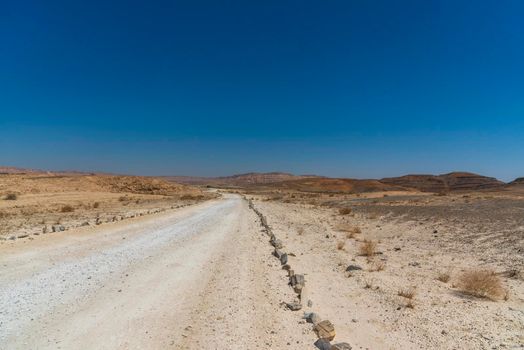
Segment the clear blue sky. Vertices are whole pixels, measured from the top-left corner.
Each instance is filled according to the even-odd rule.
[[[508,180],[524,174],[524,1],[364,1],[86,1],[3,1],[0,5],[0,165],[55,169],[94,170],[148,175],[181,174],[212,176],[251,171],[285,171],[345,177],[379,177],[413,173],[441,173],[457,170],[468,170]]]

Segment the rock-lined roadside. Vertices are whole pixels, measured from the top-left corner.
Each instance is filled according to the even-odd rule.
[[[30,229],[24,229],[21,231],[7,234],[0,237],[0,241],[14,241],[14,240],[27,238],[31,239],[42,234],[47,234],[65,231],[80,227],[106,224],[139,217],[165,212],[171,210],[183,208],[195,204],[196,203],[173,205],[168,207],[156,208],[145,210],[136,210],[121,214],[122,215],[98,215],[90,219],[85,217],[81,220],[72,220],[63,224],[45,224],[36,226]]]
[[[305,278],[303,274],[296,274],[288,262],[288,254],[283,251],[284,247],[282,240],[278,239],[271,229],[265,216],[256,208],[251,200],[244,197],[248,202],[249,208],[255,212],[259,218],[263,230],[269,237],[269,243],[274,247],[273,256],[280,260],[283,270],[286,270],[289,278],[289,286],[293,289],[297,296],[297,300],[289,303],[285,303],[289,310],[294,311],[301,310],[304,302],[306,298],[303,292],[305,288],[306,282]],[[322,320],[318,313],[314,312],[308,312],[303,315],[308,322],[314,324],[312,329],[319,339],[313,344],[320,350],[351,350],[352,348],[348,343],[344,342],[331,344],[336,335],[335,326],[328,320]],[[306,300],[309,308],[313,304],[311,300]]]

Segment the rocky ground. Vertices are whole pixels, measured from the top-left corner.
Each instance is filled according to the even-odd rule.
[[[364,195],[308,194],[289,192],[268,194],[248,194],[259,211],[265,215],[272,230],[283,242],[285,251],[294,253],[290,259],[294,270],[305,274],[306,284],[304,299],[312,301],[313,308],[324,319],[329,319],[335,326],[338,340],[347,342],[357,349],[480,349],[521,348],[524,343],[524,197],[505,193],[472,193],[441,196],[412,193],[378,193]],[[472,297],[461,292],[457,286],[461,273],[478,268],[493,269],[501,279],[505,293],[497,300]],[[376,243],[376,253],[371,257],[362,256],[360,250],[366,239]],[[342,216],[339,208],[350,208],[351,212]]]
[[[0,175],[0,241],[19,239],[33,239],[37,236],[82,226],[96,225],[159,212],[193,204],[213,197],[212,193],[205,193],[197,189],[142,177],[87,175],[50,175],[37,173],[37,174]]]

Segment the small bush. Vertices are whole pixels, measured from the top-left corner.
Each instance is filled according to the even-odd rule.
[[[370,257],[374,256],[376,252],[376,243],[372,241],[368,240],[364,240],[360,246],[359,249],[360,255]]]
[[[369,270],[370,272],[374,272],[383,271],[385,268],[385,263],[381,261],[375,261]]]
[[[352,211],[352,209],[347,207],[345,208],[340,208],[339,210],[339,214],[343,215],[347,215],[351,213]]]
[[[196,198],[192,195],[188,194],[184,195],[182,195],[180,199],[183,200],[193,200]]]
[[[345,241],[341,241],[337,242],[337,250],[344,250],[345,245]]]
[[[365,289],[369,289],[373,288],[373,280],[364,280],[364,287]]]
[[[416,291],[414,287],[409,287],[411,288],[400,289],[397,293],[397,295],[408,299],[413,299],[416,293]]]
[[[304,228],[303,227],[299,227],[297,230],[298,235],[303,235],[304,232]]]
[[[100,203],[99,202],[95,202],[94,204],[93,202],[93,208],[95,208],[95,209],[99,207],[100,205]]]
[[[126,196],[120,196],[118,200],[121,202],[127,201],[128,199],[128,197]]]
[[[506,292],[499,277],[491,270],[487,269],[478,269],[464,272],[458,279],[458,287],[460,291],[466,294],[482,298],[487,298],[493,300],[501,298],[505,296]]]
[[[70,205],[66,205],[62,207],[60,211],[63,213],[72,212],[74,211],[74,208]]]
[[[447,283],[450,279],[450,273],[448,272],[440,272],[437,276],[437,280],[442,281],[440,282]]]
[[[10,193],[5,196],[5,200],[17,200],[18,197],[17,194],[13,193]]]

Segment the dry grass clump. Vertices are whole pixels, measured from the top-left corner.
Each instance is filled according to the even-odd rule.
[[[414,287],[409,287],[411,288],[406,288],[400,289],[397,293],[397,295],[408,299],[413,299],[416,293],[416,291]]]
[[[374,242],[370,240],[364,240],[360,246],[359,249],[360,255],[370,257],[374,256],[376,252],[376,246],[377,246],[376,242]]]
[[[66,205],[61,207],[60,212],[65,213],[69,212],[73,212],[74,210],[74,208],[70,205]]]
[[[464,293],[472,296],[494,300],[502,298],[507,294],[504,288],[503,288],[501,279],[496,275],[494,271],[487,269],[477,269],[464,272],[463,274],[459,276],[457,285],[460,291]]]
[[[407,304],[406,302],[405,307],[412,309],[414,309],[415,306],[414,301],[413,299],[408,299]]]
[[[195,200],[199,198],[200,197],[189,194],[185,194],[180,197],[181,200]],[[266,199],[269,201],[270,200],[277,200],[273,197],[271,198]]]
[[[366,279],[365,281],[364,279],[364,288],[367,289],[372,289],[373,287],[374,282],[371,278],[371,280]]]
[[[93,204],[93,208],[95,208],[95,209],[99,207],[100,205],[100,203],[98,202],[94,202]]]
[[[439,272],[436,279],[441,282],[446,283],[450,280],[451,275],[449,271],[447,272]]]
[[[358,227],[353,227],[351,228],[346,230],[346,235],[345,235],[347,239],[355,238],[356,234],[360,234],[361,232],[360,228]]]
[[[126,196],[120,196],[118,200],[121,202],[127,201],[128,199],[128,197]]]
[[[372,265],[369,270],[371,272],[376,272],[383,271],[385,268],[385,263],[382,261],[374,261]]]
[[[5,197],[4,199],[7,200],[17,200],[18,197],[17,194],[13,193],[8,193]]]
[[[344,208],[340,208],[339,210],[339,214],[343,215],[347,215],[351,213],[353,209],[346,207]]]
[[[302,227],[298,227],[297,230],[298,235],[303,235],[304,231],[304,228]]]
[[[337,250],[344,250],[345,245],[345,241],[338,241],[336,246]]]

